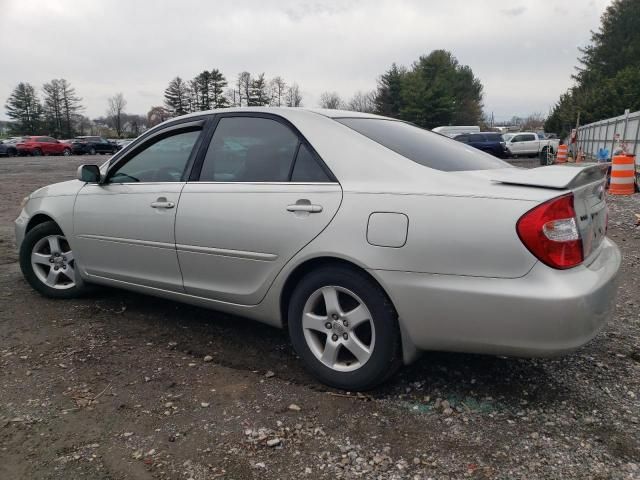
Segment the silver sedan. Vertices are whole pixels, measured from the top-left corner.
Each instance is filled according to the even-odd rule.
[[[90,285],[110,285],[237,314],[289,330],[292,344],[310,371],[326,384],[351,390],[369,389],[389,377],[401,364],[413,361],[422,350],[440,350],[526,356],[544,356],[573,350],[593,338],[612,311],[621,253],[606,236],[606,210],[603,169],[596,165],[543,167],[530,170],[518,169],[466,145],[397,120],[352,112],[324,110],[257,108],[201,112],[170,120],[145,133],[101,166],[80,166],[77,179],[41,188],[27,197],[15,227],[21,267],[27,281],[40,293],[53,298],[71,298],[86,292]]]

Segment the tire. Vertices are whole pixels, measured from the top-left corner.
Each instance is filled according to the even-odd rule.
[[[87,291],[87,287],[77,272],[73,253],[61,230],[55,222],[49,221],[37,225],[27,233],[21,245],[19,256],[21,270],[28,283],[37,291],[45,297],[61,299],[76,298]],[[52,248],[49,238],[57,238],[58,248]],[[49,283],[44,280],[55,277],[55,281]],[[49,276],[54,268],[58,268],[55,275]],[[51,260],[55,257],[55,261]]]
[[[368,390],[386,381],[401,366],[401,353],[400,336],[396,312],[387,296],[378,284],[365,274],[349,267],[333,266],[313,271],[302,278],[293,292],[288,307],[288,325],[291,340],[294,348],[312,375],[329,386],[352,391]],[[335,291],[338,309],[327,307],[327,298],[332,298]],[[359,310],[361,323],[357,324],[356,305]],[[327,310],[340,311],[334,317]],[[359,357],[353,354],[352,350],[359,353]],[[325,354],[335,352],[334,356]]]
[[[95,148],[91,147],[89,151],[89,155],[95,155],[96,153],[96,152]]]
[[[540,164],[541,166],[545,166],[547,165],[548,147],[546,146],[544,147],[543,147],[539,155]]]
[[[66,148],[63,151],[63,156],[71,156],[72,153],[70,149]]]
[[[42,151],[38,148],[37,148],[32,151],[32,156],[42,156]]]
[[[18,153],[16,149],[8,149],[8,156],[17,157],[18,155]]]

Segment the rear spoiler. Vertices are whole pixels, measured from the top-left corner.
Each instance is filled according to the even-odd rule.
[[[490,177],[492,181],[499,183],[541,187],[563,190],[576,188],[605,178],[610,163],[598,163],[582,164],[575,164],[554,165],[528,169],[515,168],[498,172]]]

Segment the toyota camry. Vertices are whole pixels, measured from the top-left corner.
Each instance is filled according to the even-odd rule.
[[[346,111],[273,108],[245,108],[200,112],[170,120],[146,132],[102,165],[82,165],[76,179],[40,188],[26,198],[15,226],[21,268],[27,281],[40,293],[51,298],[74,298],[96,285],[119,287],[248,317],[289,331],[291,343],[307,367],[322,383],[351,390],[371,389],[427,349],[518,356],[545,356],[574,350],[594,337],[611,313],[621,258],[618,248],[606,237],[605,171],[598,165],[548,166],[525,171],[464,144],[395,119]]]

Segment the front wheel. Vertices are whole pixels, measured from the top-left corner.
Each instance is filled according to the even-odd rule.
[[[39,149],[37,148],[33,150],[32,155],[35,156],[42,156],[42,151]]]
[[[66,156],[70,156],[72,154],[71,150],[67,148],[63,150],[63,155]]]
[[[77,271],[74,254],[66,238],[63,233],[55,222],[50,221],[37,225],[26,234],[20,249],[20,266],[23,274],[28,283],[42,295],[53,298],[74,298],[85,292],[86,287]]]
[[[95,155],[96,153],[96,152],[95,148],[91,147],[89,151],[90,156],[91,155]]]
[[[289,305],[288,314],[289,330],[293,346],[311,373],[324,383],[333,387],[355,391],[370,389],[383,382],[397,370],[401,363],[399,330],[395,310],[381,287],[367,275],[354,269],[337,266],[311,272],[300,281],[293,293]]]

